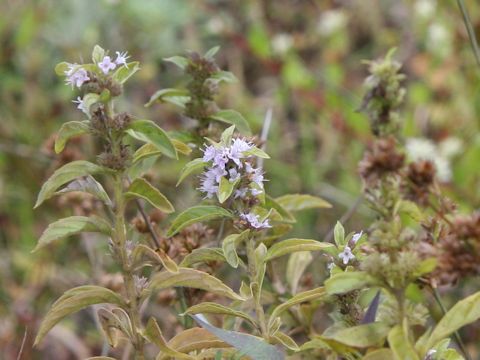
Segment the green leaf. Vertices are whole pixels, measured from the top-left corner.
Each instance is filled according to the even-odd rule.
[[[187,163],[182,169],[179,176],[179,180],[177,182],[176,186],[178,186],[185,178],[191,174],[200,170],[203,170],[204,168],[207,164],[208,163],[204,162],[202,158],[197,158]]]
[[[215,46],[210,49],[205,53],[204,57],[208,59],[214,59],[212,58],[216,55],[220,48],[220,46]]]
[[[288,300],[277,306],[273,311],[269,319],[269,328],[271,327],[276,318],[280,316],[280,314],[292,307],[296,305],[301,303],[308,302],[326,297],[325,289],[322,287],[314,289],[299,293],[294,296]]]
[[[90,305],[105,303],[114,304],[123,307],[127,307],[120,295],[108,289],[97,286],[86,285],[74,288],[67,291],[54,303],[42,322],[42,323],[35,339],[34,346],[39,344],[51,328],[66,316],[76,312]]]
[[[138,140],[151,143],[155,145],[162,153],[171,158],[178,159],[177,151],[174,145],[169,137],[165,131],[152,121],[148,120],[136,120],[129,125],[129,129],[125,131],[131,136]]]
[[[433,258],[428,258],[420,262],[415,270],[414,276],[418,277],[422,276],[431,272],[436,268],[437,264],[437,259]]]
[[[321,198],[315,196],[304,194],[289,194],[276,198],[276,201],[288,211],[299,211],[308,209],[319,208],[332,208],[331,204]]]
[[[401,325],[397,325],[393,328],[392,328],[388,335],[388,342],[393,353],[395,360],[421,360],[410,342]]]
[[[54,149],[57,154],[63,151],[64,148],[69,139],[76,136],[86,134],[89,132],[89,126],[90,122],[88,120],[84,121],[71,121],[63,124],[58,132],[55,140],[55,144]]]
[[[192,150],[188,145],[183,142],[179,140],[175,139],[172,138],[171,140],[173,144],[177,151],[178,152],[184,155],[189,155],[192,151]]]
[[[203,205],[189,208],[184,211],[177,216],[172,223],[172,224],[167,233],[167,237],[171,237],[177,233],[182,229],[192,224],[200,222],[205,221],[221,218],[232,218],[233,216],[229,211],[220,207],[214,206],[201,206]]]
[[[300,350],[299,346],[296,343],[292,338],[285,334],[279,331],[276,331],[272,336],[272,337],[276,342],[281,344],[290,350],[296,352]]]
[[[363,360],[382,360],[391,359],[393,358],[393,354],[391,350],[390,349],[382,348],[384,349],[380,349],[372,351],[366,354],[362,359]]]
[[[211,262],[224,262],[226,261],[223,250],[219,248],[199,248],[194,250],[185,257],[180,264],[181,267],[189,267],[195,264],[200,263],[204,264]]]
[[[92,175],[111,171],[108,169],[90,162],[82,160],[78,160],[69,163],[58,169],[52,175],[43,185],[39,194],[34,208],[36,208],[42,204],[46,200],[53,196],[59,187],[76,178],[81,176]]]
[[[132,165],[146,158],[153,156],[158,156],[162,153],[157,146],[151,143],[147,143],[143,145],[138,149],[137,149],[133,155],[132,161]]]
[[[290,223],[294,223],[297,221],[296,220],[292,213],[291,213],[287,210],[281,205],[273,198],[267,194],[266,193],[265,200],[265,205],[267,208],[271,208],[275,209],[282,218],[283,223],[284,222]]]
[[[98,318],[102,328],[103,332],[104,332],[110,346],[115,348],[118,343],[119,331],[123,332],[126,336],[132,339],[134,335],[133,334],[132,324],[128,315],[124,310],[120,308],[116,308],[111,311],[104,308],[100,308],[97,312]]]
[[[183,315],[200,314],[212,314],[227,315],[242,318],[247,321],[256,328],[258,328],[256,321],[249,315],[241,311],[238,311],[231,308],[217,303],[209,302],[204,302],[197,305],[192,306],[187,309]]]
[[[219,71],[214,74],[213,74],[211,78],[217,81],[217,83],[219,83],[223,81],[229,83],[234,83],[238,82],[238,80],[233,73],[232,73],[228,71]]]
[[[286,280],[290,288],[292,294],[295,294],[297,291],[298,284],[305,270],[311,262],[313,258],[312,254],[308,251],[302,251],[291,254],[287,263],[286,276]]]
[[[81,110],[90,118],[91,118],[90,110],[91,106],[100,101],[100,95],[93,93],[89,93],[85,95],[82,100],[83,102],[83,108],[87,110],[85,111]]]
[[[195,357],[180,352],[169,347],[166,341],[163,336],[162,332],[155,319],[151,317],[148,322],[143,334],[145,338],[156,345],[160,350],[164,354],[176,359],[180,359],[195,360]]]
[[[276,347],[266,342],[261,338],[243,333],[225,330],[215,327],[204,320],[203,316],[197,315],[192,315],[192,316],[198,324],[222,340],[239,350],[244,355],[246,355],[256,360],[284,360],[284,354]]]
[[[221,204],[223,203],[231,196],[236,185],[240,180],[240,178],[233,182],[231,182],[226,178],[222,176],[220,180],[219,186],[217,191],[217,195],[218,199]]]
[[[221,135],[221,143],[225,146],[229,147],[231,143],[234,131],[235,131],[235,125],[232,125],[223,131]],[[212,142],[214,145],[215,147],[215,144],[216,143]]]
[[[63,76],[67,75],[64,73],[69,69],[69,65],[71,65],[67,62],[59,62],[55,67],[55,73],[59,76]]]
[[[381,345],[387,336],[390,329],[388,324],[380,322],[371,323],[342,329],[337,331],[332,335],[326,336],[324,337],[331,339],[348,346],[362,348],[366,348],[372,346]]]
[[[204,272],[198,270],[186,268],[179,268],[177,273],[175,273],[164,271],[157,273],[151,278],[150,284],[148,290],[159,290],[171,287],[187,287],[199,289],[235,300],[244,300],[241,296],[237,294],[230,288],[218,279]]]
[[[212,118],[211,119],[230,124],[235,125],[238,130],[242,133],[246,135],[250,135],[251,133],[250,127],[248,123],[244,117],[238,112],[234,110],[222,110],[209,117]]]
[[[343,246],[344,246],[346,242],[345,239],[345,231],[343,226],[338,220],[334,228],[334,238],[335,242],[338,247]]]
[[[256,147],[254,147],[249,150],[243,152],[242,154],[245,156],[254,156],[265,159],[269,159],[270,157],[269,155],[262,150]]]
[[[445,338],[462,327],[476,321],[480,318],[480,292],[478,292],[456,303],[443,317],[436,326],[431,334],[426,349],[430,348],[439,341]]]
[[[325,281],[325,288],[328,294],[340,294],[370,286],[375,284],[375,280],[371,276],[365,272],[357,271],[353,272],[344,272],[333,275],[331,278]]]
[[[142,244],[138,244],[135,248],[132,253],[133,263],[142,266],[148,265],[142,259],[144,256],[148,258],[153,261],[155,265],[162,265],[166,270],[174,273],[178,272],[178,266],[163,250],[159,249],[156,251],[149,247]]]
[[[228,236],[223,240],[222,245],[223,253],[228,264],[234,268],[237,268],[239,264],[239,258],[236,251],[236,247],[243,241],[247,238],[250,231],[246,230],[239,234],[232,234]]]
[[[105,55],[105,50],[101,47],[99,45],[95,45],[92,54],[92,61],[96,64],[102,62],[103,59]]]
[[[88,175],[86,177],[80,178],[69,183],[66,187],[55,193],[55,195],[59,195],[71,192],[83,192],[88,193],[94,196],[105,203],[108,206],[112,206],[112,203],[108,195],[101,184],[95,180],[92,176]]]
[[[142,178],[136,178],[130,185],[127,191],[124,195],[127,199],[134,197],[142,198],[158,209],[166,213],[171,213],[175,211],[174,207],[166,197],[157,189],[147,181]]]
[[[112,230],[111,225],[105,220],[97,216],[92,216],[88,217],[82,216],[71,216],[51,223],[43,233],[38,241],[38,243],[33,252],[38,250],[56,240],[83,232],[95,232],[102,233],[110,237]]]
[[[173,63],[183,70],[188,66],[189,62],[190,61],[186,58],[181,56],[171,56],[173,57],[165,58],[164,57],[164,61],[170,62]]]
[[[140,69],[139,63],[140,62],[137,61],[133,62],[127,63],[127,66],[122,65],[114,72],[113,77],[115,80],[121,84],[123,84]]]
[[[184,97],[188,97],[188,93],[186,90],[173,88],[167,88],[156,91],[152,96],[151,96],[149,101],[145,105],[145,107],[149,107],[154,103],[158,101],[159,102],[166,102],[168,97],[169,98]]]
[[[300,251],[319,251],[327,249],[334,247],[334,245],[329,243],[325,243],[310,239],[305,239],[293,238],[291,239],[283,240],[275,244],[269,248],[266,257],[266,261],[270,261],[281,256],[292,253]]]

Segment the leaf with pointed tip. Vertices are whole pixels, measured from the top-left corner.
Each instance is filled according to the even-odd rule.
[[[206,330],[198,327],[194,327],[183,331],[174,336],[168,343],[169,347],[183,353],[198,352],[203,353],[207,349],[227,348],[230,346]],[[166,354],[159,354],[155,360],[162,360],[171,359],[171,357]]]
[[[121,296],[110,290],[99,286],[86,285],[67,290],[53,305],[43,320],[34,342],[34,346],[39,344],[51,328],[66,316],[76,312],[90,305],[105,303],[114,304],[123,307],[127,307]]]
[[[238,82],[238,80],[232,72],[226,71],[219,71],[212,75],[211,79],[212,79],[218,83],[222,82],[223,81],[229,83],[234,83]]]
[[[458,302],[446,313],[435,327],[431,334],[426,347],[429,348],[433,347],[436,343],[466,325],[476,321],[480,318],[480,291]]]
[[[43,233],[38,241],[38,243],[33,252],[38,250],[56,240],[83,232],[95,232],[102,233],[110,237],[112,230],[111,225],[105,220],[97,216],[83,217],[85,216],[71,216],[51,223]]]
[[[299,251],[291,254],[289,258],[287,263],[286,276],[286,280],[290,288],[292,294],[296,293],[299,282],[302,276],[306,269],[312,261],[313,257],[310,251]]]
[[[314,289],[299,293],[294,296],[290,299],[277,306],[273,311],[270,317],[269,322],[269,328],[272,325],[274,320],[282,313],[292,307],[301,303],[308,302],[326,297],[325,289],[322,287]]]
[[[279,331],[276,331],[272,336],[273,340],[277,341],[276,342],[281,344],[290,350],[296,352],[300,350],[299,346],[296,343],[292,338],[285,334]]]
[[[319,208],[331,208],[332,206],[331,204],[321,198],[315,196],[304,194],[289,194],[276,198],[276,201],[286,209],[286,210],[295,212],[308,209]]]
[[[132,165],[146,158],[153,156],[160,156],[162,152],[161,152],[157,146],[151,143],[147,143],[143,145],[138,149],[137,149],[133,155],[132,161]]]
[[[375,279],[371,277],[368,273],[360,271],[355,271],[353,272],[344,272],[333,275],[331,278],[325,281],[325,288],[328,294],[340,294],[377,284],[376,283]]]
[[[388,334],[388,341],[391,350],[394,356],[393,357],[394,360],[420,360],[420,358],[416,352],[413,346],[410,342],[401,325],[397,325],[392,328]]]
[[[238,256],[236,251],[236,247],[244,240],[248,237],[250,230],[246,230],[239,234],[233,234],[229,235],[224,239],[222,243],[222,247],[223,253],[228,264],[234,268],[237,268],[240,260]]]
[[[99,45],[95,45],[92,54],[92,61],[95,63],[101,63],[105,55],[105,50],[101,47]]]
[[[142,178],[136,178],[130,185],[127,191],[124,195],[127,199],[134,197],[142,198],[158,209],[166,213],[171,213],[175,211],[173,206],[167,198],[157,189],[147,181]]]
[[[55,67],[55,73],[59,76],[64,76],[66,75],[65,72],[68,71],[69,67],[70,64],[67,62],[59,62]]]
[[[372,351],[366,354],[361,360],[380,360],[393,359],[393,354],[391,350],[390,349],[382,348],[384,349],[380,349]]]
[[[233,182],[231,182],[226,178],[223,175],[220,180],[219,186],[217,192],[217,197],[219,201],[220,204],[222,204],[231,196],[236,185],[240,180],[240,178]]]
[[[182,169],[179,176],[179,180],[177,182],[176,186],[178,186],[186,177],[195,172],[197,172],[204,169],[204,168],[207,164],[208,163],[204,162],[202,158],[197,158],[187,163]]]
[[[151,317],[148,322],[146,327],[144,331],[144,337],[151,342],[158,346],[162,354],[172,357],[176,359],[180,359],[195,360],[195,357],[189,355],[178,351],[169,347],[166,341],[163,336],[162,332],[155,319]]]
[[[163,271],[155,274],[151,279],[148,290],[159,290],[171,287],[187,287],[199,289],[235,300],[245,300],[230,288],[218,279],[204,272],[198,270],[187,268],[179,268],[177,273]]]
[[[63,151],[64,148],[69,139],[76,136],[86,134],[89,132],[90,126],[90,121],[86,120],[84,121],[71,121],[63,124],[57,134],[55,141],[54,149],[57,154]]]
[[[136,61],[135,62],[131,62],[124,66],[123,65],[118,68],[113,75],[114,79],[121,84],[123,84],[140,69],[139,63],[140,62]]]
[[[151,143],[155,145],[162,153],[169,157],[174,159],[178,159],[177,151],[174,145],[166,132],[151,120],[136,120],[130,124],[128,129],[126,131],[129,135],[138,140]]]
[[[287,210],[281,205],[272,197],[270,195],[266,194],[265,199],[265,205],[267,208],[271,208],[275,209],[282,218],[282,221],[288,223],[294,223],[297,221],[296,220],[292,213],[291,213]]]
[[[58,188],[63,185],[81,176],[92,175],[101,173],[110,172],[110,170],[106,168],[84,160],[78,160],[69,163],[56,170],[48,180],[43,185],[39,194],[34,208],[36,208],[42,204],[46,200],[53,196]]]
[[[204,264],[211,262],[224,262],[226,261],[223,250],[219,248],[200,248],[192,250],[192,252],[185,256],[180,265],[182,267],[189,267],[195,264],[200,263]]]
[[[212,58],[216,55],[220,48],[220,46],[215,46],[210,49],[205,53],[204,57],[208,59],[214,59]]]
[[[97,312],[98,318],[102,329],[108,342],[111,347],[116,347],[118,343],[119,331],[123,331],[121,321],[113,313],[108,310],[104,308],[100,308]],[[128,337],[131,333],[125,332]]]
[[[88,175],[86,177],[80,178],[69,183],[66,187],[55,193],[55,195],[59,195],[71,192],[85,192],[90,194],[102,201],[108,206],[112,206],[112,203],[108,195],[101,184],[96,181],[92,176]]]
[[[145,245],[140,244],[135,247],[132,253],[133,264],[137,264],[140,266],[145,264],[141,261],[144,256],[148,258],[153,261],[155,265],[161,265],[169,271],[174,273],[178,272],[178,266],[161,248],[156,251]]]
[[[190,61],[186,58],[181,56],[173,56],[171,57],[162,59],[165,61],[173,63],[183,70],[188,66],[189,62]]]
[[[230,124],[235,125],[240,132],[246,135],[250,135],[251,133],[250,127],[248,123],[244,117],[238,112],[234,110],[220,110],[220,111],[210,116],[211,119]]]
[[[374,322],[375,320],[379,304],[380,296],[380,290],[379,290],[371,302],[361,322],[361,324],[366,324]]]
[[[173,144],[177,151],[178,152],[184,155],[189,155],[192,151],[192,150],[188,145],[181,141],[177,139],[173,139],[173,137],[171,140]]]
[[[282,256],[288,254],[300,251],[320,251],[334,247],[334,245],[329,243],[320,242],[316,240],[308,239],[303,239],[293,238],[291,239],[283,240],[275,244],[269,248],[266,257],[266,261],[270,261],[274,259]]]
[[[338,220],[334,228],[334,240],[337,246],[342,246],[346,244],[345,237],[345,231],[343,226]]]
[[[145,108],[150,106],[154,103],[158,101],[159,102],[163,102],[167,101],[166,98],[177,97],[188,97],[188,93],[186,90],[173,88],[165,88],[167,89],[162,89],[155,92],[150,98],[149,102],[145,104]]]
[[[241,153],[243,154],[241,155],[248,156],[255,156],[264,159],[268,159],[271,157],[261,149],[257,147],[254,147],[250,149]]]
[[[256,321],[249,315],[241,311],[238,311],[226,306],[219,304],[211,302],[204,302],[199,304],[192,306],[187,309],[183,315],[198,314],[212,314],[227,315],[242,318],[246,320],[251,323],[254,327],[258,328]]]
[[[221,329],[214,326],[205,321],[203,317],[199,315],[191,315],[198,324],[222,340],[239,350],[243,354],[248,356],[256,360],[284,360],[285,357],[282,351],[276,347],[266,342],[261,338],[251,335],[243,333]]]
[[[333,334],[325,337],[331,339],[348,346],[362,348],[366,348],[372,346],[381,345],[388,334],[390,329],[388,324],[380,322],[365,324],[342,329],[337,331]]]
[[[214,206],[204,205],[189,208],[184,211],[177,216],[172,223],[172,224],[167,233],[167,237],[171,237],[177,233],[182,229],[192,224],[204,221],[216,219],[221,218],[232,218],[233,216],[229,211],[220,207]]]

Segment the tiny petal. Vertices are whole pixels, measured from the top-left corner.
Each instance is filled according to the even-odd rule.
[[[77,109],[81,110],[83,112],[88,115],[88,109],[86,108],[86,104],[84,103],[82,98],[78,96],[76,100],[72,100],[73,103],[77,104]]]
[[[355,233],[353,236],[351,240],[352,240],[353,244],[356,244],[363,234],[363,230],[358,233]]]
[[[114,64],[121,66],[119,65],[123,65],[128,68],[126,60],[130,57],[126,51],[124,52],[122,52],[116,51],[117,57],[114,62],[116,63]]]
[[[113,61],[112,63],[110,56],[105,56],[101,62],[99,63],[98,64],[99,68],[101,69],[104,74],[109,74],[107,73],[111,70],[114,70],[116,67],[116,65]]]
[[[338,255],[340,259],[342,259],[343,264],[346,265],[350,262],[348,261],[355,259],[355,257],[352,252],[350,247],[348,246],[346,246],[344,250]]]

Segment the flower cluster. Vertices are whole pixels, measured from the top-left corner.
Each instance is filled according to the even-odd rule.
[[[241,214],[240,217],[247,222],[249,226],[254,228],[256,229],[260,229],[271,228],[271,225],[269,224],[269,220],[267,219],[260,221],[260,216],[250,212],[251,213]]]
[[[355,259],[355,255],[352,252],[352,248],[354,248],[358,241],[362,236],[363,235],[363,231],[362,231],[358,233],[355,233],[350,241],[351,247],[350,245],[346,245],[343,251],[339,253],[338,257],[341,259],[344,265],[347,265],[350,261]]]
[[[75,63],[73,64],[68,64],[67,70],[65,70],[66,80],[67,85],[75,86],[79,88],[87,81],[91,80],[88,73],[86,69],[80,65]],[[113,62],[111,57],[107,55],[103,57],[102,61],[101,61],[96,64],[98,67],[105,75],[109,73],[109,71],[116,69],[117,66],[123,65],[127,68],[127,63],[126,61],[129,57],[127,52],[120,52],[116,51],[117,57]]]
[[[198,189],[205,194],[205,198],[211,199],[218,191],[222,177],[228,180],[229,182],[239,184],[233,194],[234,198],[244,198],[249,195],[256,196],[263,193],[263,184],[264,178],[262,169],[253,167],[251,160],[252,156],[245,153],[254,148],[254,145],[244,139],[236,138],[231,140],[230,145],[209,145],[202,151],[204,152],[203,161],[209,164],[201,178],[201,185]]]

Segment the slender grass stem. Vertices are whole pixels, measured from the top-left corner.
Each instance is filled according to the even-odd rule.
[[[463,0],[457,0],[457,3],[459,7],[462,14],[465,25],[476,61],[478,66],[480,67],[480,51],[476,37],[475,32],[470,19],[467,8],[466,7]]]

